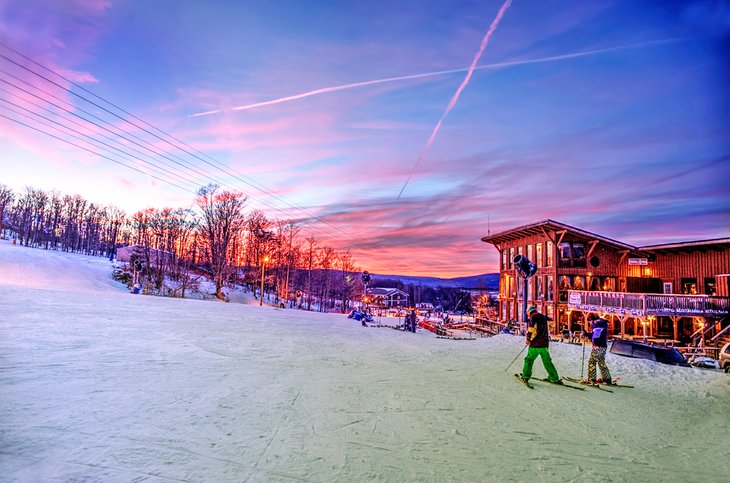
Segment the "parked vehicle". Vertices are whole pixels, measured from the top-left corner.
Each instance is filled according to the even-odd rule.
[[[718,361],[720,368],[724,369],[726,373],[730,373],[730,343],[728,343],[723,346],[718,356]]]
[[[693,356],[688,359],[688,362],[694,367],[712,369],[720,369],[718,361],[710,357],[704,356]]]
[[[666,364],[684,366],[690,366],[686,359],[677,349],[669,347],[651,345],[635,341],[619,339],[615,339],[611,345],[610,352],[615,354],[629,357],[645,359]]]

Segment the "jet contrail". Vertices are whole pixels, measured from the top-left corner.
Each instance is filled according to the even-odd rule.
[[[221,113],[230,110],[239,111],[268,106],[332,92],[373,85],[423,78],[434,77],[469,71],[469,67],[393,77],[371,80],[317,89],[298,94],[261,102],[233,107],[233,108],[213,110],[190,115],[189,117],[198,117]],[[474,67],[474,70],[496,69],[501,68],[572,59],[620,50],[631,49],[680,41],[685,38],[672,38],[642,42],[587,51],[559,55],[540,58],[488,64]]]
[[[481,43],[480,47],[471,64],[464,79],[451,99],[444,112],[434,128],[424,148],[418,158],[407,178],[396,199],[400,199],[412,176],[418,166],[428,151],[434,140],[443,122],[455,105],[472,76],[473,72],[485,49],[493,33],[497,27],[507,9],[511,4],[511,0],[506,0],[500,9],[497,15],[490,26]]]

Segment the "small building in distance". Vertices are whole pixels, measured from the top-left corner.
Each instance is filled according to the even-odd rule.
[[[588,327],[587,315],[595,312],[608,319],[613,336],[669,339],[684,342],[700,336],[716,342],[730,336],[728,328],[728,298],[718,296],[718,284],[727,283],[724,274],[730,273],[730,238],[638,247],[549,219],[483,237],[482,241],[493,245],[500,253],[500,281],[498,319],[501,323],[522,322],[524,282],[514,264],[516,255],[526,256],[537,268],[535,275],[527,279],[527,304],[535,306],[552,320],[550,330],[556,335],[563,327],[578,331]]]
[[[366,297],[369,304],[376,307],[383,308],[405,307],[408,306],[408,294],[396,288],[384,288],[374,287],[372,288],[368,288]]]
[[[138,259],[142,262],[149,263],[150,266],[155,266],[174,262],[176,258],[174,254],[170,252],[140,245],[130,245],[117,248],[116,253],[117,251],[116,259],[121,262],[130,263]]]

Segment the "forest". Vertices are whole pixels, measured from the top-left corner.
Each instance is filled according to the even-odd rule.
[[[212,296],[226,301],[226,287],[242,287],[260,297],[260,286],[276,303],[310,310],[347,312],[363,297],[365,286],[350,251],[339,251],[312,236],[303,237],[297,220],[274,220],[261,211],[246,209],[246,196],[240,193],[222,190],[216,185],[208,185],[198,190],[193,208],[148,208],[129,215],[119,208],[91,202],[78,195],[69,195],[27,187],[20,194],[0,183],[0,217],[3,233],[24,246],[104,257],[114,259],[122,247],[131,247],[132,256],[125,270],[118,270],[114,277],[130,286],[138,282],[145,294],[179,297],[201,290],[201,280],[210,279],[215,287]],[[472,311],[469,292],[454,288],[424,287],[381,278],[369,285],[398,288],[408,293],[411,304],[429,303],[447,310]]]

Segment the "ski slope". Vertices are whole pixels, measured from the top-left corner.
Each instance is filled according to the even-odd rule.
[[[111,279],[111,264],[105,259],[25,248],[2,240],[0,244],[0,479],[4,482],[78,481],[198,481],[215,482],[266,481],[338,482],[347,481],[723,481],[730,472],[726,436],[730,421],[730,376],[718,371],[668,366],[607,355],[608,367],[636,389],[615,388],[613,393],[571,390],[537,381],[531,391],[514,379],[523,358],[505,370],[524,345],[521,337],[504,335],[472,341],[444,340],[424,331],[414,334],[383,328],[366,328],[347,317],[243,304],[132,295]],[[582,347],[554,342],[550,349],[561,376],[581,376]],[[538,360],[534,376],[545,377]]]

